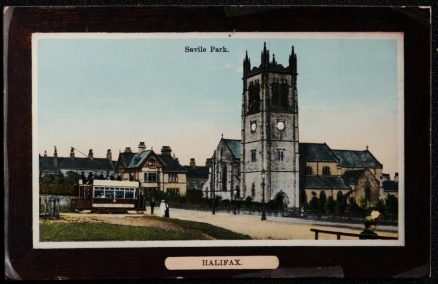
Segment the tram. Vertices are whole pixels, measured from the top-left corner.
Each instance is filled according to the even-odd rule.
[[[141,194],[139,182],[135,181],[98,180],[94,179],[90,184],[80,184],[75,187],[75,193],[76,197],[72,199],[72,207],[75,211],[80,212],[116,213],[129,213],[129,211],[145,211],[145,203],[144,196]]]

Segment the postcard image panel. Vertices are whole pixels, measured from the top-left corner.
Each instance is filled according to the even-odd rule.
[[[249,246],[404,246],[403,85],[403,33],[215,33],[89,34],[35,33],[32,38],[34,183],[33,190],[33,236],[35,248]]]

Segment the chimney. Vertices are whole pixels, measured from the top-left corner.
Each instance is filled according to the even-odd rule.
[[[93,159],[93,151],[94,150],[90,149],[88,155],[89,158]]]
[[[172,151],[170,147],[171,146],[162,146],[161,151],[161,155],[168,157],[171,157],[171,153]]]
[[[74,149],[75,148],[71,147],[70,156],[73,160],[75,157]]]
[[[107,151],[107,155],[106,156],[109,161],[112,161],[112,154],[111,149],[108,149]]]
[[[140,153],[146,150],[146,147],[145,142],[139,142],[138,149],[138,153]]]
[[[47,151],[45,149],[44,153],[44,157],[47,157]]]
[[[54,157],[53,155],[54,159],[54,167],[57,168],[58,168],[58,160],[57,149],[55,145],[54,147]]]
[[[397,173],[396,171],[394,178],[394,180],[397,184],[398,183],[399,179],[398,171]]]
[[[194,170],[196,167],[196,165],[195,158],[191,158],[190,161],[190,168]]]
[[[132,152],[130,147],[126,147],[124,151],[126,153],[131,153]]]

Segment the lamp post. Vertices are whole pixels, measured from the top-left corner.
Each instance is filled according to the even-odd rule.
[[[262,215],[261,220],[266,220],[265,202],[265,183],[266,173],[264,169],[263,169],[261,173],[262,175],[262,207]]]
[[[216,151],[214,151],[213,159],[213,163],[212,178],[213,184],[211,188],[212,192],[212,214],[215,215],[215,188],[216,186],[215,181],[216,167],[215,163],[216,161],[215,154],[216,156]]]

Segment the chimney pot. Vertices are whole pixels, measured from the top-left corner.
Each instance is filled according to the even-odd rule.
[[[146,150],[146,147],[145,142],[139,142],[138,148],[138,152],[140,153]]]
[[[172,150],[171,150],[170,146],[162,146],[161,150],[161,154],[164,156],[171,157]]]
[[[191,158],[190,161],[190,167],[193,169],[197,168],[196,167],[196,163],[194,158]]]

